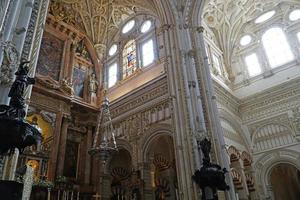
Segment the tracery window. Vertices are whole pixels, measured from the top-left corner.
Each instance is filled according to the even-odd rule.
[[[270,66],[273,68],[277,67],[292,61],[294,60],[294,56],[292,52],[284,32],[281,28],[277,27],[273,28],[271,28],[266,31],[262,37],[262,41]]]
[[[287,12],[282,13],[280,9],[276,7],[272,10],[266,12],[259,15],[246,25],[243,29],[245,31],[240,37],[237,43],[238,46],[235,50],[237,57],[232,61],[232,65],[238,76],[241,76],[235,80],[249,79],[256,80],[258,79],[251,79],[262,74],[268,75],[272,75],[280,71],[299,65],[299,60],[295,58],[299,58],[300,38],[300,7],[296,6],[289,6]],[[239,73],[244,69],[248,73]]]
[[[155,28],[156,24],[154,19],[150,17],[142,15],[138,15],[133,19],[128,20],[121,28],[119,35],[115,41],[111,45],[108,52],[107,58],[105,80],[107,80],[107,85],[109,88],[115,85],[118,81],[123,80],[132,75],[139,69],[150,67],[154,63],[157,58],[157,51]]]
[[[137,68],[136,57],[136,42],[133,40],[131,40],[125,44],[123,51],[123,78],[125,78],[130,75],[134,73],[134,72]]]

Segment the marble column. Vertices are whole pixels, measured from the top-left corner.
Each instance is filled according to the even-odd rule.
[[[11,1],[8,8],[7,15],[4,22],[0,40],[0,73],[3,73],[3,60],[5,55],[4,50],[4,49],[6,45],[2,42],[11,42],[15,28],[15,27],[17,23],[20,11],[22,4],[22,0],[14,0],[16,1]],[[5,80],[5,83],[0,82],[0,104],[7,104],[8,106],[9,100],[8,95],[10,84],[10,80],[7,84]],[[12,48],[13,48],[17,55],[13,58],[13,62],[16,63],[20,54],[12,44],[8,44],[13,46]],[[10,72],[13,73],[15,72]]]
[[[208,57],[205,50],[205,46],[203,33],[204,29],[202,26],[197,29],[197,33],[195,39],[197,45],[197,49],[200,49],[200,53],[196,55],[198,55],[199,64],[202,72],[199,76],[201,80],[202,85],[203,89],[206,93],[205,94],[206,101],[205,102],[205,106],[207,110],[207,115],[209,119],[209,125],[212,132],[212,138],[215,142],[216,146],[216,156],[218,157],[218,161],[220,165],[228,170],[230,170],[229,160],[227,155],[227,151],[225,145],[224,134],[220,122],[219,112],[217,106],[216,97],[213,86],[211,74],[209,65],[208,61]],[[233,200],[237,199],[233,189],[231,189],[225,193],[227,199]],[[226,181],[230,188],[234,188],[234,186],[230,173],[226,173]]]
[[[192,175],[200,165],[200,160],[196,143],[194,123],[193,124],[194,117],[193,112],[190,112],[192,108],[190,99],[187,72],[184,68],[187,67],[184,60],[186,49],[177,49],[183,44],[178,44],[178,38],[186,37],[186,35],[179,33],[178,26],[166,24],[162,26],[162,30],[164,41],[163,45],[166,51],[167,62],[168,82],[171,103],[173,108],[172,117],[175,129],[174,134],[174,146],[176,159],[179,193],[180,199],[193,199],[197,198],[198,194],[196,186],[192,181]]]
[[[13,35],[12,40],[12,42],[15,46],[16,50],[19,54],[19,57],[22,51],[27,31],[28,31],[28,27],[31,16],[33,4],[34,0],[28,0],[24,1],[20,1],[23,2],[20,4],[21,6],[20,12],[18,14],[19,16],[17,22],[16,27],[13,26],[9,26],[13,24],[12,22],[7,25],[10,27],[5,27],[8,29],[12,29],[5,33],[4,36],[8,37],[12,37],[10,36]],[[10,85],[5,85],[1,84],[0,87],[0,94],[5,98],[1,98],[1,103],[3,104],[7,104],[9,103],[9,99],[7,96],[10,89]],[[17,14],[14,14],[13,18],[17,18]],[[5,40],[10,38],[4,38],[4,40]],[[14,72],[17,69],[13,69]],[[1,58],[0,56],[0,60],[1,62]],[[11,31],[15,30],[14,31],[14,32]]]

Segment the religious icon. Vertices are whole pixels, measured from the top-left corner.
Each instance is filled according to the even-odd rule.
[[[50,34],[46,32],[44,32],[39,55],[37,67],[37,74],[45,76],[48,76],[57,81],[59,80],[62,59],[64,46],[64,41],[61,40]]]

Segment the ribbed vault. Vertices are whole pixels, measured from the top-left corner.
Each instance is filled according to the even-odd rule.
[[[50,7],[50,13],[55,16],[58,21],[63,21],[74,26],[84,32],[85,32],[94,45],[103,47],[104,44],[106,44],[107,36],[109,40],[117,32],[119,27],[122,22],[135,13],[139,12],[155,14],[155,6],[152,0],[52,0]]]
[[[300,4],[299,0],[208,0],[205,6],[203,16],[204,21],[213,32],[217,43],[223,52],[225,66],[231,80],[234,79],[231,68],[232,59],[234,55],[236,45],[239,40],[243,30],[246,24],[254,19],[264,12],[277,6],[281,3]]]

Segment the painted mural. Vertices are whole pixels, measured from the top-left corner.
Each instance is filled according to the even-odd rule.
[[[46,32],[44,32],[40,50],[38,62],[37,67],[37,74],[45,76],[48,76],[57,81],[59,81],[59,78],[61,69],[61,65],[64,48],[64,41],[61,40],[57,38],[51,34]]]
[[[86,75],[86,74],[85,70],[81,69],[77,67],[75,67],[73,71],[73,84],[74,92],[75,96],[83,98],[84,94],[84,83]]]

